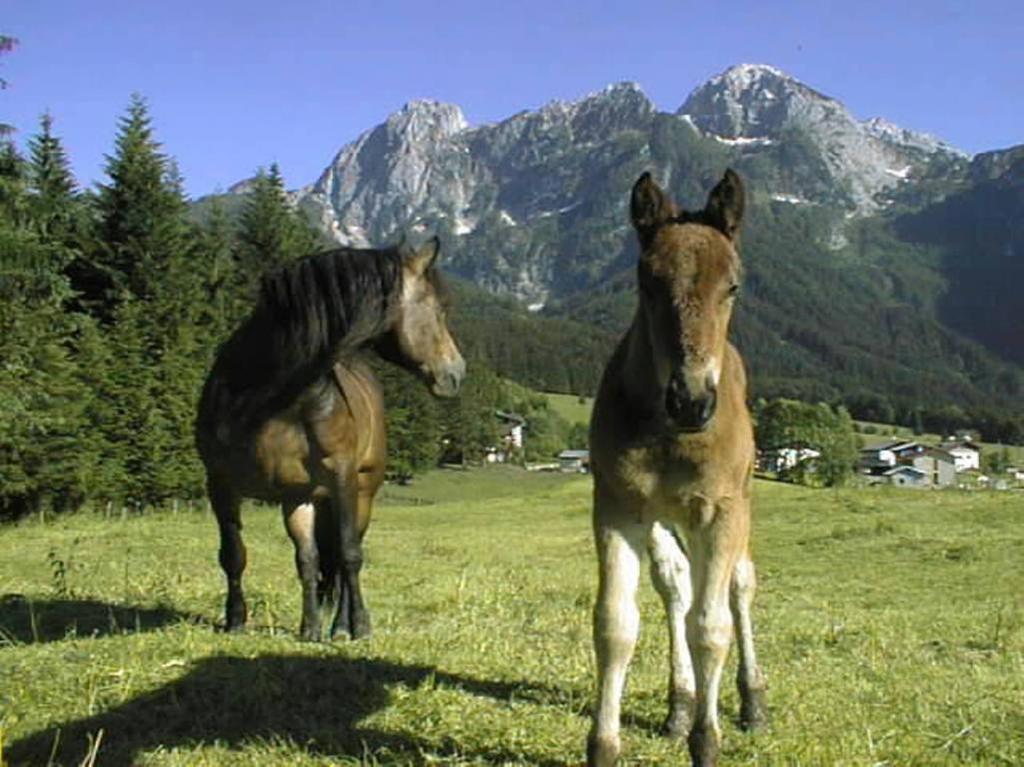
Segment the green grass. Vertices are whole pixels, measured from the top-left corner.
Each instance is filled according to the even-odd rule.
[[[579,765],[592,697],[590,618],[595,570],[589,520],[589,478],[531,474],[505,468],[472,472],[437,472],[408,487],[386,487],[368,538],[365,584],[376,635],[361,643],[309,644],[296,641],[299,601],[290,548],[275,510],[254,507],[245,515],[251,630],[241,637],[219,633],[223,592],[213,520],[201,513],[164,513],[121,520],[81,514],[42,524],[35,520],[0,529],[0,726],[7,764],[41,764],[80,764],[90,738],[103,731],[96,765]],[[886,490],[832,492],[758,482],[755,539],[761,586],[754,612],[774,723],[764,732],[747,736],[734,725],[738,697],[731,685],[723,692],[724,765],[1011,765],[1024,763],[1024,514],[1020,495]],[[664,706],[666,642],[657,598],[646,582],[641,592],[644,623],[623,711],[626,765],[684,764],[684,750],[655,734]]]
[[[570,424],[577,423],[588,425],[594,400],[590,397],[581,398],[577,395],[552,393],[543,394],[551,407]]]

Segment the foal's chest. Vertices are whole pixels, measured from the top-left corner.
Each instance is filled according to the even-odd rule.
[[[686,446],[670,443],[623,450],[619,455],[614,467],[616,482],[642,517],[662,520],[669,519],[681,524],[699,523],[722,491],[713,466],[707,459],[704,451],[699,446]]]

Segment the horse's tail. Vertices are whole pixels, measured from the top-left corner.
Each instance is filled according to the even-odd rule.
[[[321,604],[328,603],[336,603],[340,594],[340,582],[341,560],[340,541],[337,516],[333,513],[330,499],[323,499],[316,502],[315,506],[316,510],[314,528],[314,532],[318,553],[320,576],[318,593]]]

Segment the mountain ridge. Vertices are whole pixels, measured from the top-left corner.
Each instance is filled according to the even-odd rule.
[[[660,111],[637,83],[617,83],[573,101],[555,101],[493,123],[471,126],[458,106],[430,100],[414,100],[340,149],[317,180],[292,195],[336,242],[360,247],[436,231],[445,243],[446,269],[480,289],[514,298],[547,317],[584,320],[613,335],[628,325],[636,247],[628,221],[628,191],[639,174],[648,169],[681,204],[698,208],[726,166],[735,168],[746,180],[749,204],[744,246],[748,288],[736,329],[763,390],[825,398],[870,393],[876,382],[906,406],[923,395],[922,381],[953,401],[1007,403],[1024,391],[1017,355],[1006,352],[1007,332],[988,333],[965,320],[964,301],[950,303],[951,280],[962,279],[955,266],[970,245],[950,236],[945,242],[924,234],[916,215],[951,218],[945,199],[968,200],[992,178],[1011,185],[1020,147],[970,156],[937,138],[875,118],[857,120],[842,103],[770,66],[737,65],[697,86],[675,112]],[[971,286],[988,285],[1006,263],[992,254],[984,260],[986,279],[965,282]],[[991,315],[997,322],[1024,321],[1019,307]]]

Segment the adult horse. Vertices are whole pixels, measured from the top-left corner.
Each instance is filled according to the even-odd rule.
[[[651,576],[667,612],[670,639],[669,712],[664,729],[672,736],[687,735],[693,765],[715,765],[720,743],[717,704],[721,675],[731,639],[733,613],[741,651],[738,681],[742,723],[751,728],[763,719],[763,679],[754,654],[750,611],[756,580],[749,552],[750,488],[754,455],[752,428],[746,404],[746,378],[741,357],[726,335],[741,276],[737,237],[745,206],[742,180],[730,169],[710,194],[704,210],[694,213],[680,211],[646,172],[632,188],[631,216],[641,249],[638,267],[639,302],[633,323],[607,364],[594,408],[590,436],[594,492],[593,522],[599,562],[599,587],[594,616],[594,638],[598,669],[598,702],[588,742],[588,763],[593,767],[614,765],[620,750],[620,699],[639,628],[636,594],[644,548],[651,552]]]
[[[242,630],[248,617],[241,582],[246,563],[239,509],[243,497],[280,503],[287,531],[292,540],[303,595],[300,634],[305,639],[321,638],[320,607],[335,603],[331,637],[347,632],[354,639],[370,634],[370,617],[361,593],[362,540],[369,522],[374,495],[383,479],[385,452],[383,404],[379,385],[359,353],[370,346],[387,359],[417,373],[440,398],[457,394],[466,365],[447,328],[445,294],[435,265],[439,242],[434,238],[417,251],[404,246],[382,250],[341,249],[309,256],[264,277],[255,309],[221,347],[202,392],[196,424],[197,445],[206,470],[208,494],[220,529],[219,560],[227,579],[226,629]]]

